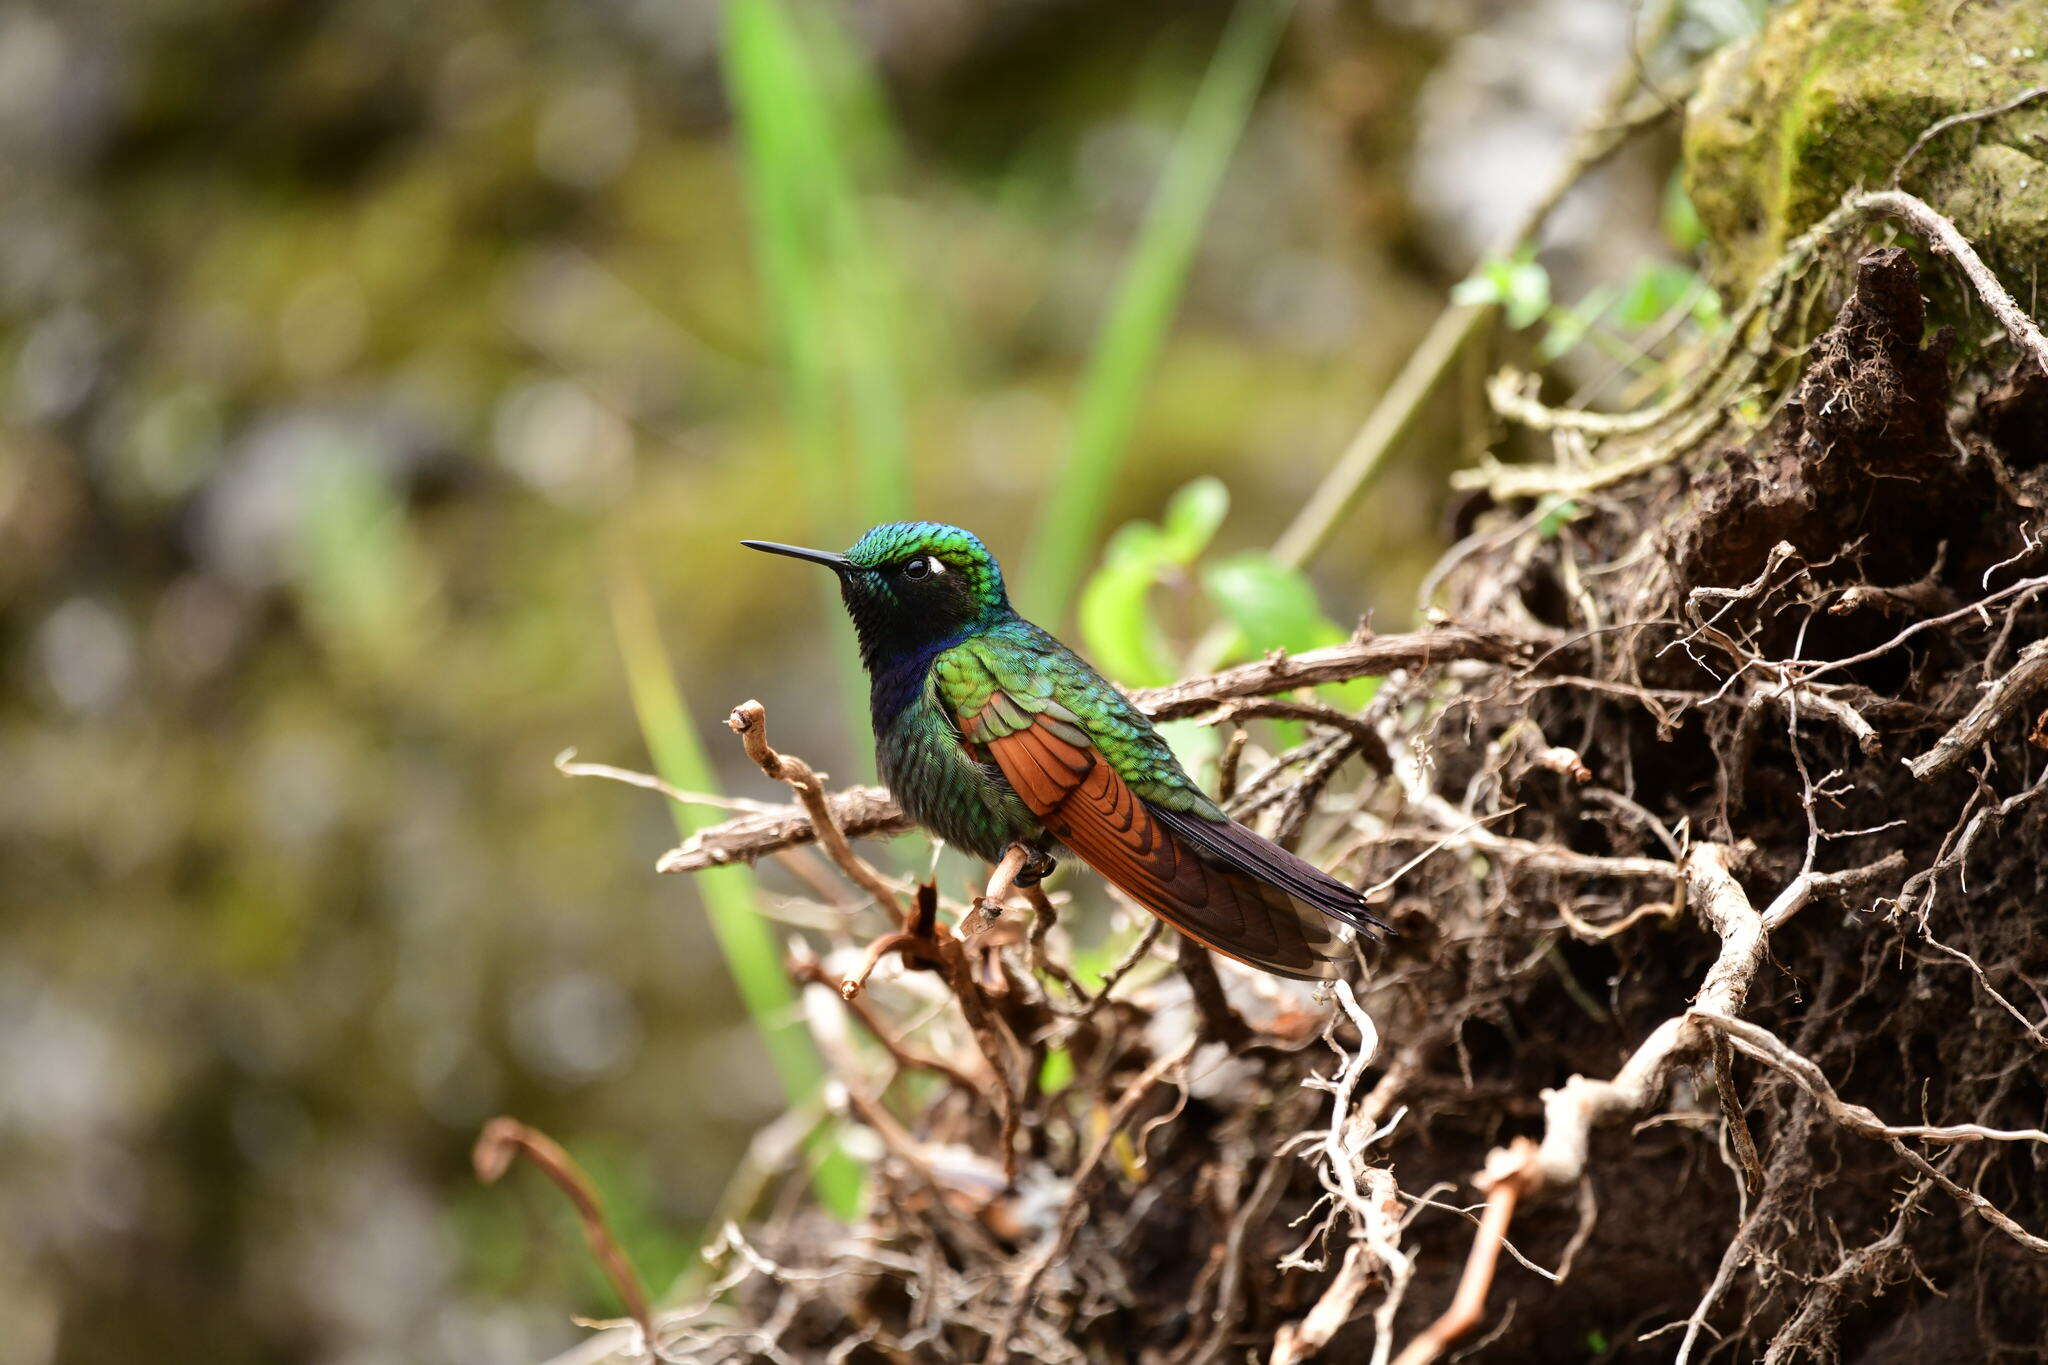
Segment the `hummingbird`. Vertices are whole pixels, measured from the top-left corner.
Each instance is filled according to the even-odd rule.
[[[909,521],[874,526],[844,554],[749,539],[744,547],[823,565],[835,571],[870,683],[870,705],[879,773],[906,814],[937,838],[994,864],[1019,845],[1027,854],[1017,884],[1034,885],[1056,867],[1054,849],[1067,850],[1174,929],[1214,951],[1277,975],[1308,980],[1331,977],[1348,952],[1343,927],[1372,938],[1386,931],[1360,892],[1232,819],[1191,779],[1144,713],[1076,653],[1012,609],[998,563],[977,536],[954,525]]]

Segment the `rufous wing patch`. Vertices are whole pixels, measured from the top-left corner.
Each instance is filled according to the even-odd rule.
[[[1282,889],[1211,862],[1167,827],[1092,744],[1075,719],[1037,714],[1022,726],[1013,724],[1019,704],[999,691],[976,717],[962,719],[963,733],[986,750],[1019,796],[1055,837],[1118,888],[1179,931],[1214,950],[1277,974],[1312,979],[1330,975],[1331,963],[1305,933],[1301,909]]]

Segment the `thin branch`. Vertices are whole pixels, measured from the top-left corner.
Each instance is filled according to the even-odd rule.
[[[1463,661],[1510,663],[1524,659],[1528,651],[1527,643],[1509,635],[1448,625],[1429,630],[1382,636],[1364,634],[1342,644],[1292,655],[1277,652],[1257,661],[1163,687],[1130,692],[1133,704],[1157,721],[1198,716],[1224,703],[1315,685]],[[657,863],[660,872],[690,872],[758,857],[817,838],[807,802],[750,812],[697,832]],[[849,837],[899,834],[914,827],[884,787],[870,786],[840,790],[828,798],[830,824]]]
[[[1991,107],[1952,114],[1933,123],[1919,135],[1895,165],[1887,183],[1893,187],[1898,186],[1908,166],[1929,143],[1952,128],[2001,116],[2047,94],[2048,86],[2034,86],[2021,91],[2009,99]]]
[[[521,1155],[541,1170],[572,1203],[590,1249],[641,1334],[646,1351],[659,1357],[647,1294],[622,1247],[610,1229],[594,1185],[578,1163],[553,1138],[510,1117],[500,1116],[485,1123],[471,1154],[478,1180],[490,1185],[502,1178]]]
[[[553,766],[565,776],[599,778],[659,793],[680,804],[704,806],[738,812],[767,813],[781,809],[776,805],[751,799],[688,791],[677,787],[655,775],[609,765],[576,761],[577,749],[570,746],[554,757]]]
[[[1282,692],[1298,687],[1429,667],[1464,660],[1506,663],[1524,659],[1529,646],[1523,640],[1504,634],[1447,625],[1428,630],[1383,636],[1366,633],[1345,643],[1291,655],[1276,651],[1266,658],[1167,686],[1131,692],[1131,701],[1157,721],[1197,716],[1227,701]]]
[[[748,755],[769,778],[784,782],[796,793],[827,856],[855,883],[872,896],[878,905],[895,916],[903,912],[895,887],[852,849],[843,830],[837,825],[819,778],[805,761],[793,755],[778,754],[767,742],[765,732],[765,709],[760,702],[750,700],[732,710],[727,725],[738,735]]]

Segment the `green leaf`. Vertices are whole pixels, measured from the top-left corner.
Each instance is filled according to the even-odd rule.
[[[1166,559],[1182,567],[1190,566],[1207,547],[1224,520],[1229,504],[1229,491],[1222,481],[1213,477],[1203,477],[1185,485],[1173,496],[1162,519],[1163,539],[1161,550]]]
[[[1511,265],[1504,291],[1505,313],[1510,326],[1518,330],[1528,327],[1541,318],[1549,308],[1551,297],[1550,280],[1545,268],[1532,259],[1516,261]]]
[[[1657,322],[1684,300],[1700,281],[1697,273],[1688,267],[1664,262],[1643,265],[1626,285],[1616,309],[1617,322],[1625,329],[1632,331],[1642,330]]]
[[[1219,479],[1202,478],[1185,485],[1169,502],[1160,527],[1139,519],[1119,528],[1105,548],[1102,564],[1083,587],[1077,613],[1082,639],[1093,661],[1112,679],[1130,686],[1155,686],[1174,680],[1174,652],[1154,620],[1150,601],[1152,590],[1170,575],[1187,570],[1208,546],[1228,509],[1228,491]]]
[[[1276,649],[1294,653],[1338,643],[1347,638],[1347,632],[1324,614],[1311,585],[1303,572],[1280,563],[1263,552],[1252,552],[1211,563],[1201,575],[1205,593],[1240,634],[1240,648],[1257,654]],[[1354,710],[1365,705],[1376,691],[1380,680],[1371,678],[1324,686],[1317,690],[1334,705]]]
[[[1567,499],[1552,505],[1540,518],[1537,529],[1540,537],[1545,540],[1554,539],[1562,528],[1579,517],[1582,509],[1575,501]]]
[[[1705,240],[1705,228],[1685,187],[1682,168],[1674,168],[1666,184],[1661,213],[1663,231],[1673,246],[1688,253],[1699,251]]]
[[[1262,552],[1252,552],[1211,563],[1203,572],[1202,581],[1209,598],[1240,631],[1253,651],[1282,649],[1293,652],[1335,643],[1345,638],[1345,632],[1325,616],[1310,584],[1301,572],[1281,565]]]
[[[1150,523],[1137,521],[1120,528],[1105,551],[1104,562],[1083,589],[1078,608],[1078,622],[1084,644],[1094,662],[1113,680],[1132,686],[1153,686],[1172,681],[1173,662],[1170,651],[1150,613],[1149,597],[1163,566],[1171,562],[1168,537]]]
[[[1544,316],[1551,303],[1550,280],[1546,269],[1534,259],[1533,249],[1526,248],[1511,258],[1491,258],[1481,263],[1476,274],[1454,286],[1450,298],[1459,305],[1494,304],[1502,307],[1510,326],[1520,331]]]

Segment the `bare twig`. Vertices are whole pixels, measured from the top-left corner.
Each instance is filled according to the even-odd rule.
[[[1016,887],[1017,878],[1033,856],[1033,850],[1020,842],[1009,846],[994,868],[983,892],[975,898],[969,915],[961,927],[961,937],[973,939],[991,927],[1001,915],[1004,902]]]
[[[625,1252],[610,1229],[595,1187],[577,1162],[559,1144],[545,1134],[510,1117],[501,1116],[486,1122],[472,1151],[473,1166],[480,1181],[490,1185],[501,1179],[520,1155],[540,1169],[572,1203],[592,1253],[641,1334],[647,1352],[659,1356],[647,1295]]]
[[[686,873],[755,859],[778,850],[813,843],[818,830],[804,806],[784,803],[758,813],[751,813],[699,830],[679,846],[663,855],[656,866],[661,873]],[[829,799],[830,823],[850,838],[898,835],[915,827],[883,786],[860,786],[833,791]]]
[[[1452,624],[1433,629],[1394,635],[1364,635],[1344,643],[1291,655],[1276,651],[1266,658],[1171,685],[1132,692],[1131,701],[1157,721],[1197,716],[1226,701],[1271,694],[1314,684],[1343,681],[1464,660],[1509,663],[1525,656],[1526,642],[1505,634],[1474,631]]]
[[[2012,111],[2048,94],[2048,86],[2035,86],[2022,90],[2010,98],[1990,107],[1952,114],[1933,123],[1919,135],[1895,165],[1887,183],[1893,187],[1898,186],[1907,168],[1924,148],[1943,133],[1955,127],[1991,119]]]
[[[897,915],[902,912],[896,889],[882,875],[854,851],[835,819],[818,776],[802,758],[777,753],[766,741],[764,706],[752,699],[735,708],[728,719],[728,726],[738,735],[749,757],[772,779],[784,782],[796,793],[828,858],[885,910]]]
[[[565,776],[599,778],[659,793],[680,804],[704,806],[731,811],[761,814],[781,809],[777,805],[750,799],[689,791],[679,788],[655,775],[609,765],[576,761],[577,749],[570,746],[555,756],[553,767]]]
[[[1383,636],[1364,635],[1339,645],[1292,655],[1276,652],[1263,659],[1164,687],[1131,692],[1132,702],[1157,721],[1197,716],[1229,701],[1288,691],[1295,688],[1467,660],[1509,664],[1524,657],[1527,645],[1514,637],[1448,625],[1430,630]],[[818,837],[808,798],[802,804],[755,810],[698,832],[657,862],[661,872],[689,872],[755,858]],[[905,833],[912,825],[884,787],[856,787],[833,793],[827,802],[830,824],[849,837]]]

